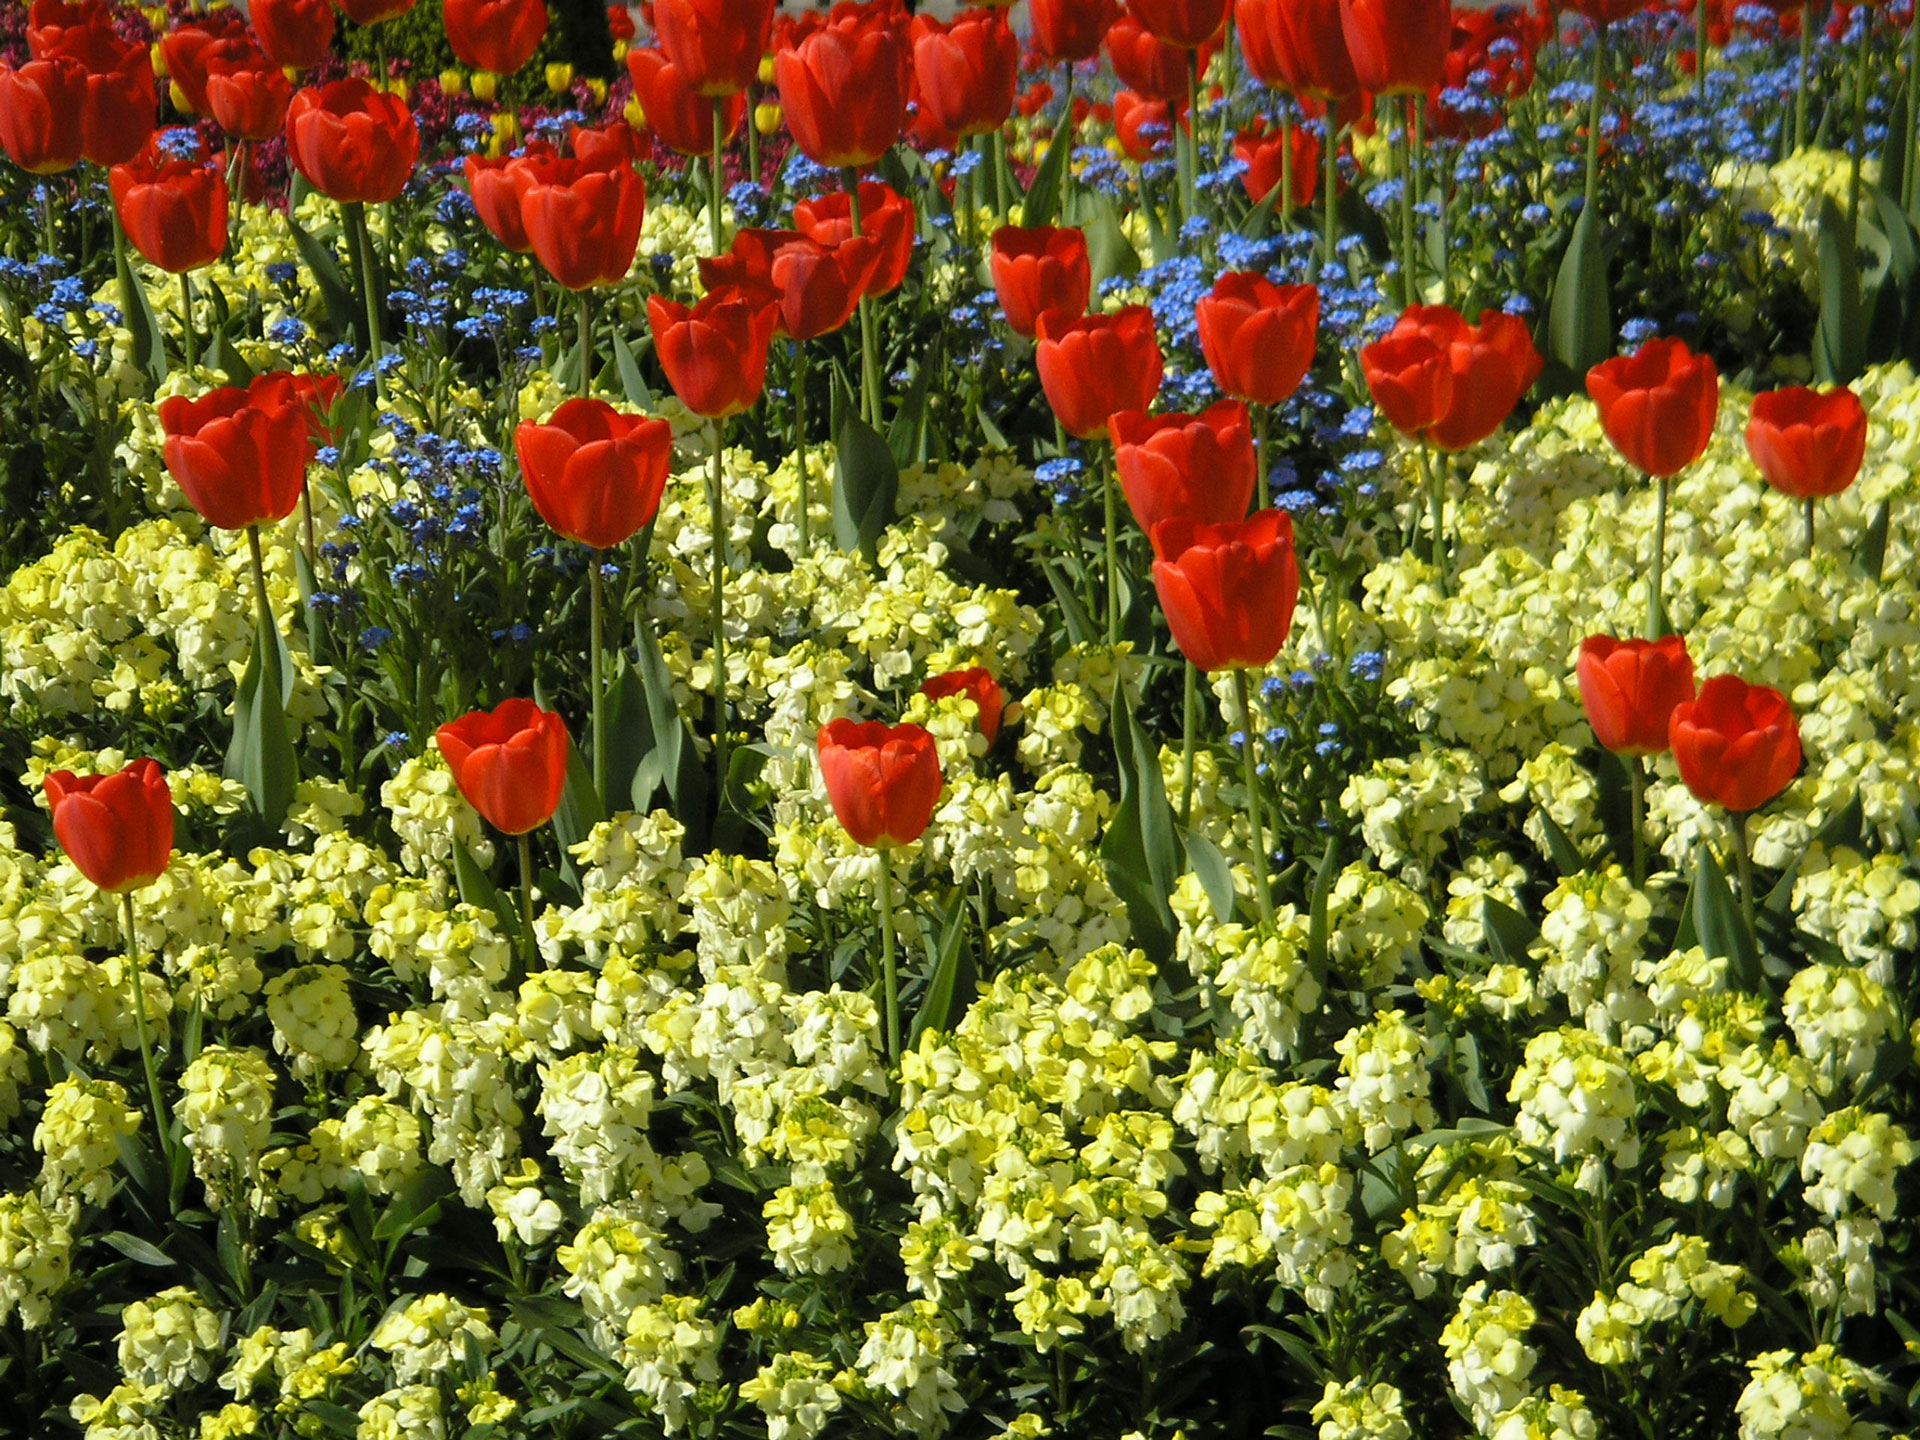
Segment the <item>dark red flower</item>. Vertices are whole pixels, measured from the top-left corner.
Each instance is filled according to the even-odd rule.
[[[1044,391],[1057,418],[1068,433],[1082,439],[1107,436],[1110,417],[1122,411],[1146,411],[1159,389],[1164,368],[1151,309],[1132,305],[1115,313],[1076,317],[1047,312],[1038,319],[1036,359]]]
[[[1256,460],[1246,405],[1230,398],[1197,415],[1173,414],[1150,417],[1140,412],[1123,412],[1112,417],[1111,430],[1117,471],[1125,497],[1141,530],[1151,538],[1160,522],[1181,517],[1200,525],[1245,519],[1256,488]]]
[[[1640,757],[1663,752],[1670,746],[1670,722],[1675,709],[1696,696],[1693,664],[1681,637],[1669,636],[1657,641],[1633,639],[1624,642],[1596,634],[1583,641],[1577,663],[1577,678],[1585,713],[1599,743],[1612,752]]]
[[[1029,228],[1002,226],[992,237],[990,266],[996,293],[1009,326],[1018,334],[1033,339],[1040,315],[1054,311],[1074,318],[1085,314],[1091,295],[1091,267],[1085,236],[1079,229],[1049,226]]]
[[[1616,357],[1595,366],[1587,375],[1587,391],[1598,407],[1604,432],[1618,451],[1640,471],[1656,477],[1671,477],[1700,458],[1710,442],[1717,417],[1719,393],[1718,370],[1710,357],[1695,354],[1677,337],[1651,340],[1631,355]]]
[[[995,743],[1001,726],[1005,703],[1003,690],[990,671],[982,667],[971,667],[931,677],[920,686],[920,693],[934,701],[954,695],[964,695],[975,702],[978,712],[978,726],[989,748]]]
[[[1208,295],[1196,303],[1196,319],[1201,346],[1217,385],[1226,393],[1252,404],[1277,405],[1292,395],[1312,365],[1316,347],[1320,292],[1312,285],[1278,286],[1256,272],[1225,272]]]
[[[1796,499],[1807,500],[1839,494],[1856,481],[1863,463],[1869,418],[1856,393],[1844,386],[1824,391],[1795,387],[1755,395],[1745,436],[1750,454],[1770,486]]]

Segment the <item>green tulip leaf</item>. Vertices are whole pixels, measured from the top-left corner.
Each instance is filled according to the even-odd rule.
[[[849,411],[838,432],[833,509],[837,545],[844,550],[859,550],[871,564],[877,563],[877,541],[894,518],[899,486],[898,464],[886,441],[865,421]]]

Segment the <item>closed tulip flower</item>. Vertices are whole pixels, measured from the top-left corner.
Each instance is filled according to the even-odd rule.
[[[841,329],[852,316],[876,264],[879,251],[871,240],[851,238],[832,246],[823,245],[795,231],[748,229],[738,232],[729,256],[699,261],[703,282],[709,290],[730,286],[765,289],[778,304],[779,333],[801,342]]]
[[[1342,31],[1360,88],[1376,94],[1423,94],[1441,81],[1450,44],[1452,24],[1450,0],[1339,0]]]
[[[400,97],[374,90],[363,78],[353,77],[298,91],[290,105],[286,125],[289,158],[294,166],[320,192],[341,203],[379,203],[395,199],[405,187],[418,157],[419,135],[410,107]]]
[[[530,172],[521,192],[521,216],[531,248],[543,267],[565,288],[576,291],[623,281],[632,266],[644,220],[645,188],[640,174],[624,163],[607,168],[589,167],[578,161],[560,161]]]
[[[1843,386],[1823,391],[1798,386],[1755,395],[1745,436],[1749,452],[1766,481],[1781,493],[1805,501],[1837,495],[1854,483],[1863,464],[1869,417],[1855,392]]]
[[[168,778],[155,760],[140,757],[112,775],[78,776],[66,769],[46,774],[43,784],[56,838],[76,869],[101,890],[118,895],[148,886],[166,871],[173,849],[175,820]]]
[[[143,150],[156,129],[158,98],[150,54],[146,46],[123,40],[106,23],[72,26],[56,31],[44,58],[60,57],[79,61],[87,70],[85,107],[82,119],[82,157],[106,168],[129,160]]]
[[[1598,742],[1613,753],[1636,757],[1662,753],[1670,747],[1670,721],[1677,707],[1696,698],[1693,664],[1681,637],[1668,636],[1656,641],[1637,639],[1622,641],[1598,634],[1583,641],[1577,663],[1577,679],[1586,716]]]
[[[170,81],[190,112],[201,115],[210,113],[206,87],[209,62],[216,58],[243,61],[257,50],[247,33],[245,24],[237,11],[216,11],[175,26],[161,37],[161,48]]]
[[[720,106],[724,136],[729,142],[740,127],[745,110],[744,92],[713,99],[698,94],[682,71],[659,49],[643,47],[628,50],[626,64],[648,128],[667,146],[682,155],[707,155],[713,146],[713,109]]]
[[[990,266],[996,293],[1008,324],[1016,333],[1032,339],[1041,314],[1057,313],[1074,319],[1085,314],[1090,299],[1092,281],[1088,248],[1083,232],[1072,227],[1001,227],[994,233]]]
[[[260,48],[276,64],[296,69],[308,69],[320,65],[331,52],[336,29],[335,10],[330,0],[251,0],[248,13]]]
[[[920,686],[921,694],[934,701],[956,695],[964,695],[975,703],[978,713],[977,722],[979,729],[989,749],[995,743],[1001,727],[1005,704],[1004,691],[988,669],[981,667],[971,667],[931,677]]]
[[[570,754],[570,738],[563,718],[526,699],[508,699],[491,711],[474,711],[437,729],[436,740],[463,797],[495,828],[508,835],[524,835],[551,819],[565,790]]]
[[[891,293],[902,284],[910,266],[917,229],[917,216],[911,201],[880,181],[861,181],[859,188],[862,216],[862,234],[878,247],[877,265],[864,293],[877,297]],[[794,210],[794,228],[820,244],[831,246],[845,242],[853,233],[849,195],[840,190],[796,203]]]
[[[1710,357],[1695,354],[1678,338],[1651,339],[1633,354],[1604,361],[1589,371],[1586,388],[1599,409],[1602,426],[1610,442],[1635,468],[1655,477],[1672,477],[1701,457],[1710,442],[1717,414],[1719,394],[1718,371]]]
[[[538,513],[558,535],[596,549],[608,549],[626,542],[655,516],[670,469],[672,430],[666,421],[624,413],[598,399],[577,398],[564,402],[545,423],[523,422],[517,428],[514,442],[528,493]]]
[[[458,61],[475,69],[505,76],[518,70],[533,57],[546,33],[549,18],[544,0],[445,0],[443,11],[445,32],[450,47]]]
[[[775,0],[654,0],[653,22],[660,46],[696,93],[709,96],[743,93],[754,81],[763,56],[767,53],[776,5]]]
[[[1173,414],[1152,417],[1140,412],[1121,412],[1110,421],[1120,484],[1138,525],[1151,538],[1162,521],[1183,518],[1199,525],[1244,520],[1255,491],[1256,465],[1249,414],[1241,401],[1224,400],[1197,415]]]
[[[285,519],[298,504],[311,451],[307,420],[298,407],[288,403],[257,403],[248,390],[223,386],[194,399],[176,395],[161,401],[157,411],[165,434],[163,452],[168,471],[197,512],[216,528],[235,530]]]
[[[592,168],[608,168],[616,166],[636,166],[649,150],[645,137],[624,120],[618,120],[599,126],[576,126],[568,131],[568,141],[575,159]]]
[[[1427,437],[1446,418],[1454,403],[1455,376],[1448,350],[1428,334],[1417,331],[1390,333],[1387,338],[1363,347],[1360,353],[1363,372],[1376,407],[1396,429],[1411,437]]]
[[[1082,439],[1107,436],[1110,417],[1120,411],[1146,411],[1160,387],[1164,365],[1150,308],[1132,305],[1116,313],[1072,318],[1057,314],[1042,314],[1038,326],[1037,365],[1046,397],[1066,432]]]
[[[334,426],[333,415],[344,388],[338,374],[297,371],[270,371],[257,374],[248,388],[249,404],[263,408],[292,406],[305,422],[308,444],[314,448],[338,444],[340,437]]]
[[[888,6],[853,3],[836,4],[826,20],[776,57],[776,76],[782,105],[796,146],[813,162],[833,169],[871,165],[894,145],[905,128],[911,47],[899,16]]]
[[[710,292],[692,309],[658,295],[648,299],[648,315],[657,354],[677,396],[695,413],[710,419],[722,419],[744,412],[758,402],[764,387],[768,350],[779,319],[778,307],[765,290],[724,287]]]
[[[1424,432],[1438,449],[1453,452],[1469,448],[1487,437],[1505,421],[1545,367],[1523,320],[1500,311],[1484,311],[1475,327],[1448,306],[1412,306],[1405,311],[1388,337],[1423,336],[1446,354],[1452,374],[1451,396],[1440,418]]]
[[[114,203],[129,241],[148,261],[173,274],[209,265],[225,249],[228,214],[228,188],[217,167],[187,159],[169,160],[151,146],[139,159],[113,167],[108,178]]]
[[[1044,64],[1074,64],[1093,58],[1098,52],[1108,29],[1121,12],[1118,0],[1030,0],[1028,18],[1033,49]]]
[[[226,134],[240,140],[267,141],[282,129],[292,96],[292,88],[282,68],[257,51],[250,56],[236,58],[222,55],[209,62],[206,89],[210,113]]]
[[[45,59],[60,51],[63,43],[71,32],[86,30],[112,32],[113,12],[103,0],[77,0],[77,4],[65,0],[32,0],[26,19],[25,33],[30,59]]]
[[[1163,101],[1183,101],[1187,99],[1189,51],[1161,40],[1130,14],[1121,16],[1110,28],[1105,39],[1105,46],[1116,76],[1125,87],[1148,99]],[[1198,64],[1203,74],[1211,58],[1212,49],[1210,45],[1204,47]]]
[[[1113,103],[1113,121],[1115,134],[1127,156],[1137,163],[1144,163],[1171,147],[1176,114],[1180,115],[1180,123],[1185,127],[1185,107],[1183,103],[1150,99],[1129,89],[1116,93]]]
[[[0,63],[0,146],[16,165],[32,174],[47,175],[69,170],[82,159],[88,78],[87,69],[76,60],[62,57],[31,61],[17,68]]]
[[[1185,518],[1162,521],[1151,535],[1154,547],[1153,579],[1173,637],[1182,654],[1201,671],[1264,667],[1275,657],[1289,634],[1300,587],[1291,517],[1277,510],[1265,510],[1245,520],[1199,525]]]
[[[1196,49],[1219,36],[1231,7],[1230,0],[1127,0],[1129,13],[1164,43],[1190,50]]]
[[[951,23],[917,15],[913,25],[913,64],[918,80],[920,101],[944,129],[962,138],[999,130],[1012,112],[1019,67],[1019,43],[1003,13],[976,7],[962,12]]]
[[[1300,94],[1322,100],[1336,100],[1356,94],[1361,88],[1340,16],[1340,0],[1238,0],[1237,15],[1247,54],[1271,70],[1260,78]]]
[[[910,844],[919,839],[930,822],[943,785],[935,739],[925,728],[913,723],[890,727],[882,723],[840,719],[820,728],[817,738],[821,774],[836,816],[852,840],[864,846],[886,848]]]
[[[1258,120],[1234,137],[1233,155],[1247,166],[1242,182],[1249,198],[1257,204],[1266,200],[1290,173],[1292,194],[1276,199],[1275,208],[1282,213],[1311,204],[1316,191],[1321,153],[1319,141],[1312,131],[1300,125],[1269,129],[1263,121]]]
[[[1792,781],[1801,766],[1802,751],[1796,718],[1785,696],[1770,687],[1750,685],[1735,676],[1716,676],[1701,685],[1697,698],[1674,707],[1668,735],[1682,779],[1697,798],[1738,814],[1756,811],[1781,793]]]
[[[1227,272],[1220,277],[1209,294],[1196,303],[1197,327],[1202,350],[1217,385],[1223,392],[1251,404],[1276,405],[1293,395],[1311,366],[1315,354],[1319,308],[1319,290],[1312,285],[1278,286],[1257,272]]]
[[[520,254],[530,253],[533,245],[527,236],[521,200],[528,185],[556,168],[557,155],[546,141],[537,140],[530,142],[524,155],[492,159],[470,154],[463,160],[470,201],[483,224],[509,252]]]

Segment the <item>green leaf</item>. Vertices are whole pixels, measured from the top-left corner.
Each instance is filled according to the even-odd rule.
[[[833,509],[837,545],[845,551],[859,550],[871,564],[877,563],[877,541],[895,515],[899,484],[898,467],[893,453],[883,438],[861,418],[849,412],[838,431]]]
[[[1338,834],[1330,835],[1327,846],[1316,872],[1314,886],[1310,902],[1308,960],[1310,971],[1325,990],[1329,969],[1329,904],[1331,891],[1337,877],[1339,849]]]
[[[1157,758],[1141,726],[1130,696],[1120,695],[1111,722],[1119,777],[1120,801],[1100,848],[1114,891],[1127,906],[1135,944],[1158,964],[1171,959],[1176,931],[1168,899],[1180,874],[1175,819],[1165,792]]]
[[[1550,354],[1576,376],[1583,377],[1592,366],[1608,358],[1614,350],[1604,237],[1598,206],[1584,208],[1575,224],[1554,285],[1549,308],[1548,333]]]
[[[1181,833],[1189,870],[1199,878],[1213,907],[1217,920],[1225,924],[1233,919],[1236,902],[1236,893],[1230,866],[1225,855],[1208,837],[1196,830],[1189,829]]]
[[[494,916],[496,928],[517,944],[523,941],[522,920],[519,908],[495,886],[491,879],[474,858],[465,843],[456,839],[452,846],[456,883],[461,901],[476,908],[486,910]]]
[[[1881,185],[1867,188],[1863,194],[1861,242],[1874,258],[1861,282],[1865,317],[1865,359],[1870,363],[1883,363],[1900,359],[1920,360],[1920,236],[1898,202],[1899,182],[1883,180]],[[1903,146],[1886,147],[1895,155],[1902,154]]]
[[[944,1031],[949,1027],[957,1009],[963,1009],[971,995],[973,983],[970,948],[966,944],[967,893],[961,889],[955,895],[939,935],[924,997],[909,1029],[907,1048],[913,1049],[922,1033],[927,1030]]]
[[[1048,144],[1047,152],[1035,173],[1032,184],[1024,196],[1022,225],[1029,228],[1053,225],[1058,212],[1062,171],[1070,156],[1072,145],[1061,142],[1064,136],[1058,132]]]
[[[1522,913],[1498,899],[1489,896],[1483,898],[1483,925],[1496,959],[1510,963],[1526,963],[1532,941],[1538,933],[1536,928]]]
[[[1278,207],[1284,186],[1277,181],[1264,198],[1254,205],[1237,227],[1238,233],[1244,237],[1258,239],[1266,236],[1271,229],[1272,217]]]
[[[627,402],[633,406],[650,410],[655,406],[655,399],[643,376],[633,350],[626,342],[620,326],[613,326],[610,331],[616,369]],[[651,344],[650,339],[643,339],[641,343],[643,352]]]
[[[1069,640],[1076,645],[1092,643],[1099,633],[1076,593],[1054,563],[1042,560],[1040,567],[1051,588],[1060,607]]]
[[[225,776],[244,785],[257,816],[271,829],[277,830],[288,810],[299,775],[297,760],[287,730],[285,706],[292,689],[292,664],[276,626],[256,621],[254,646],[236,694],[232,737],[226,759]]]
[[[636,623],[637,674],[643,689],[653,749],[642,758],[634,773],[630,793],[635,810],[651,810],[654,793],[664,786],[670,810],[687,828],[686,845],[689,854],[703,853],[710,834],[710,787],[707,772],[701,762],[693,731],[677,705],[672,674],[665,662],[650,624]]]
[[[933,378],[941,367],[941,345],[937,335],[930,351],[916,362],[916,373],[889,426],[887,442],[897,467],[905,467],[920,459],[924,444],[924,433]]]
[[[1704,840],[1698,841],[1691,910],[1698,942],[1709,957],[1727,959],[1729,982],[1737,989],[1752,991],[1759,985],[1759,958],[1753,937],[1749,933],[1738,905],[1710,846]]]
[[[609,682],[605,706],[607,783],[606,804],[614,810],[631,803],[634,809],[646,809],[660,781],[657,767],[649,771],[643,799],[633,798],[642,765],[657,748],[644,684],[624,651],[618,656]]]
[[[122,308],[134,340],[134,362],[146,375],[151,385],[156,386],[164,381],[168,373],[164,336],[146,290],[130,257],[118,274]]]
[[[1891,499],[1886,499],[1878,506],[1866,532],[1862,538],[1860,550],[1856,558],[1856,566],[1862,574],[1877,583],[1883,578],[1891,518]]]
[[[1082,227],[1087,239],[1091,272],[1096,286],[1110,278],[1136,275],[1142,267],[1139,255],[1123,231],[1111,200],[1099,191],[1087,191],[1083,208],[1088,212]]]
[[[137,1263],[156,1268],[172,1268],[179,1263],[147,1241],[126,1232],[117,1230],[104,1233],[100,1238],[112,1248]]]
[[[321,296],[325,313],[321,329],[328,340],[336,342],[352,333],[364,351],[366,343],[364,308],[358,302],[354,291],[345,278],[330,246],[302,227],[295,218],[301,202],[313,190],[296,171],[291,182],[287,220],[298,252]]]
[[[1865,335],[1860,278],[1848,223],[1831,196],[1822,198],[1818,242],[1821,307],[1813,344],[1813,358],[1817,377],[1827,384],[1847,384],[1857,378],[1864,366]]]
[[[594,826],[607,818],[594,785],[590,766],[577,743],[570,739],[567,782],[552,822],[561,847],[561,873],[568,883],[577,887],[579,883],[578,871],[571,854],[572,847],[586,839]]]
[[[1549,852],[1557,870],[1564,877],[1584,872],[1588,865],[1576,844],[1542,806],[1535,811],[1543,830]]]

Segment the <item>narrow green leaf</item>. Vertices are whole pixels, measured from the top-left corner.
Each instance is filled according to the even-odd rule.
[[[232,737],[226,760],[225,775],[245,786],[255,812],[270,829],[277,830],[289,807],[298,778],[298,763],[287,731],[285,705],[292,688],[291,663],[276,627],[256,622],[254,646],[236,694]]]
[[[1115,892],[1127,906],[1135,943],[1157,963],[1164,963],[1173,953],[1175,926],[1168,900],[1179,874],[1174,816],[1161,779],[1157,757],[1141,727],[1130,698],[1123,696],[1111,720],[1120,788],[1119,804],[1099,849]]]
[[[346,280],[330,246],[308,231],[295,219],[300,203],[312,189],[296,171],[291,182],[287,220],[298,252],[322,298],[325,311],[321,328],[327,339],[336,342],[352,334],[364,350],[366,343],[364,309],[357,300],[356,293]]]
[[[1226,856],[1208,837],[1196,830],[1189,829],[1181,833],[1189,870],[1198,877],[1209,898],[1218,921],[1225,924],[1233,919],[1236,901],[1236,893],[1230,866]]]
[[[1582,378],[1590,368],[1613,354],[1614,344],[1602,222],[1597,207],[1583,209],[1575,224],[1554,285],[1549,307],[1548,334],[1551,357]]]
[[[655,406],[655,399],[641,371],[633,348],[629,346],[619,326],[613,326],[610,330],[616,370],[627,402],[633,406],[650,410]],[[651,345],[650,339],[642,339],[641,344],[642,353]]]
[[[577,743],[570,740],[567,782],[559,806],[553,818],[554,829],[560,842],[562,858],[561,873],[568,883],[577,887],[579,883],[578,871],[571,854],[572,847],[586,839],[594,826],[607,818],[595,788],[590,766]]]
[[[1051,561],[1040,561],[1040,567],[1051,588],[1060,607],[1069,640],[1076,645],[1092,643],[1098,634],[1093,621],[1070,584]]]
[[[710,784],[705,766],[701,763],[694,735],[675,698],[673,678],[649,624],[636,624],[637,673],[642,684],[654,749],[635,773],[631,793],[635,809],[650,809],[655,790],[664,785],[670,809],[687,829],[686,846],[689,854],[703,853],[710,834]],[[641,785],[656,775],[643,793]]]
[[[1569,876],[1583,872],[1587,867],[1587,862],[1572,839],[1544,808],[1537,808],[1535,813],[1542,827],[1549,851],[1556,868],[1562,876]]]
[[[1061,185],[1061,173],[1070,156],[1072,145],[1061,143],[1062,135],[1056,134],[1034,176],[1033,182],[1024,195],[1022,224],[1028,228],[1051,225],[1055,222]]]
[[[1311,972],[1324,989],[1326,985],[1329,968],[1329,912],[1330,894],[1338,874],[1339,842],[1337,833],[1329,836],[1328,844],[1315,874],[1314,886],[1310,902],[1308,951],[1308,964]]]
[[[925,1030],[945,1031],[955,1015],[963,969],[970,955],[970,948],[965,943],[968,908],[966,891],[960,889],[955,895],[939,935],[933,965],[928,978],[925,995],[910,1027],[907,1048],[912,1050]]]
[[[887,443],[898,468],[904,468],[918,460],[927,415],[933,378],[941,369],[941,345],[937,336],[929,353],[918,360],[914,377],[889,426]]]
[[[1489,896],[1483,899],[1483,925],[1497,958],[1510,963],[1526,963],[1531,943],[1538,933],[1536,927],[1522,913],[1500,900]]]
[[[1283,188],[1277,181],[1263,198],[1253,206],[1237,227],[1238,233],[1245,238],[1256,239],[1265,237],[1271,229],[1273,215],[1278,208]]]
[[[893,452],[872,426],[850,412],[838,433],[833,507],[836,541],[841,550],[859,550],[870,563],[876,563],[878,539],[894,518],[899,486],[898,467]]]
[[[1097,191],[1088,191],[1084,208],[1087,213],[1082,227],[1087,239],[1091,272],[1096,285],[1114,277],[1135,275],[1142,269],[1141,258],[1123,231],[1111,199]]]
[[[1862,540],[1856,563],[1860,573],[1877,582],[1883,578],[1891,519],[1891,499],[1881,501]]]
[[[457,889],[462,902],[479,909],[486,910],[494,916],[496,928],[518,943],[523,938],[519,907],[498,889],[464,843],[456,839],[452,848]]]
[[[112,1248],[137,1263],[156,1268],[172,1268],[179,1263],[149,1242],[127,1232],[115,1230],[103,1234],[100,1238]]]
[[[610,809],[618,810],[630,804],[642,809],[642,802],[631,800],[637,784],[637,772],[656,747],[644,685],[625,653],[620,653],[608,681],[608,692],[605,706],[607,782],[606,803]],[[648,801],[658,787],[658,768],[651,772],[645,794]]]
[[[1700,945],[1710,958],[1726,958],[1730,983],[1737,989],[1752,991],[1759,985],[1759,960],[1753,937],[1749,935],[1738,904],[1710,847],[1703,838],[1697,845],[1692,904],[1694,927]]]
[[[1864,365],[1865,334],[1860,277],[1847,220],[1830,196],[1822,198],[1818,242],[1821,307],[1813,344],[1813,358],[1817,376],[1827,384],[1848,384],[1858,377]]]
[[[164,336],[142,279],[129,254],[128,264],[118,275],[122,308],[134,339],[136,365],[146,374],[151,385],[157,386],[166,379],[168,368]]]

